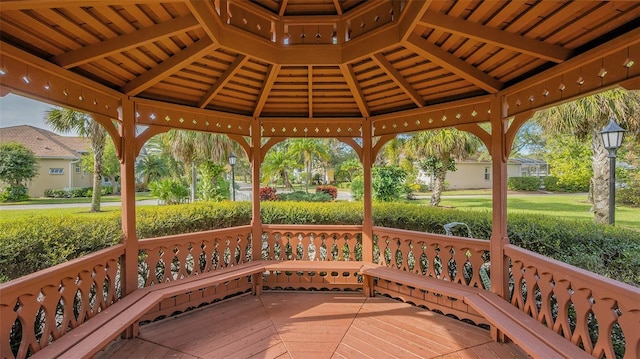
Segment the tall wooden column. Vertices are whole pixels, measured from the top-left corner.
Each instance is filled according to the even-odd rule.
[[[127,99],[122,101],[122,124],[120,130],[122,148],[121,165],[122,227],[124,238],[125,250],[124,259],[121,264],[122,291],[123,295],[127,295],[138,289],[138,240],[136,232],[135,187],[135,166],[136,154],[135,111],[133,101]],[[138,326],[136,324],[126,330],[124,336],[128,338],[136,337]]]
[[[368,118],[362,121],[362,149],[364,186],[363,199],[364,206],[363,213],[362,251],[363,262],[373,262],[373,224],[372,201],[372,173],[373,159],[372,157],[373,149],[371,120]]]
[[[491,291],[503,298],[507,298],[508,292],[508,261],[504,254],[504,245],[509,243],[507,232],[507,161],[509,152],[506,148],[506,124],[502,117],[502,99],[498,96],[491,102],[491,147],[490,151],[492,158],[492,189],[493,193],[492,208],[492,232],[490,240],[491,274]],[[492,326],[491,333],[493,338],[500,341],[504,340],[503,334],[498,332],[496,328]]]
[[[252,260],[261,260],[262,240],[262,226],[260,208],[260,169],[262,160],[261,137],[261,131],[259,119],[253,118],[251,124],[251,149],[250,154],[252,185],[252,219],[251,223],[252,229]]]

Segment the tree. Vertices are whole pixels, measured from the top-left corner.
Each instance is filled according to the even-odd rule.
[[[394,201],[400,199],[404,190],[404,182],[407,174],[403,169],[397,166],[379,166],[373,168],[373,174],[372,187],[374,199],[386,202]]]
[[[142,180],[145,185],[148,185],[151,181],[156,181],[169,176],[170,174],[170,170],[166,160],[159,155],[154,153],[148,153],[144,156],[142,156],[136,165],[136,172],[142,176]]]
[[[9,142],[0,144],[0,180],[8,184],[8,185],[0,195],[0,198],[4,201],[20,201],[28,199],[27,182],[34,178],[38,175],[38,169],[37,160],[33,152],[21,144],[14,142]]]
[[[593,176],[590,183],[590,190],[593,207],[594,218],[597,223],[608,223],[609,211],[609,171],[608,152],[604,147],[599,133],[608,122],[610,117],[614,117],[622,127],[630,131],[629,135],[637,137],[640,130],[640,92],[621,89],[614,89],[586,97],[538,112],[534,115],[534,119],[542,128],[545,134],[549,137],[563,134],[572,135],[583,141],[591,141],[591,151]]]
[[[456,159],[461,159],[476,152],[481,145],[481,141],[475,136],[466,132],[453,129],[438,129],[436,130],[426,131],[415,134],[408,142],[408,150],[416,157],[425,159],[429,158],[433,158],[435,163],[439,162],[441,165],[433,166],[434,174],[434,184],[430,201],[430,205],[434,206],[438,206],[440,202],[446,176],[446,172],[451,168]]]
[[[293,158],[291,153],[284,148],[276,148],[268,152],[262,165],[262,183],[266,185],[275,178],[278,179],[282,179],[283,187],[293,190],[293,186],[289,179],[289,171],[297,166],[296,162]]]
[[[103,170],[102,163],[107,134],[106,130],[97,122],[94,121],[89,115],[69,109],[58,108],[54,108],[46,112],[44,121],[56,131],[65,133],[72,132],[77,132],[80,136],[89,138],[91,141],[91,149],[94,155],[93,180],[93,187],[91,208],[91,212],[99,212],[101,199]]]
[[[306,188],[306,192],[309,192],[309,186],[312,176],[312,166],[315,158],[325,161],[329,160],[330,156],[328,146],[318,139],[304,138],[292,139],[288,149],[295,157],[301,157],[305,166],[307,174]]]
[[[558,179],[557,185],[559,190],[570,192],[581,192],[589,190],[590,179],[593,173],[592,168],[589,162],[591,154],[590,146],[583,141],[573,136],[565,135],[560,135],[550,138],[547,142],[546,153],[545,158],[549,165],[551,174]]]
[[[119,188],[118,179],[120,175],[120,162],[116,153],[115,147],[112,141],[106,141],[106,142],[103,154],[102,169],[102,174],[106,179],[110,181],[113,191],[113,193],[119,193]],[[88,154],[83,156],[81,164],[84,169],[90,172],[94,167],[94,160],[95,156],[92,150]]]

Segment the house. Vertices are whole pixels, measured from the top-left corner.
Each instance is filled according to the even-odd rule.
[[[457,170],[454,172],[448,171],[446,175],[446,181],[448,184],[448,189],[456,190],[469,189],[486,189],[491,188],[491,171],[492,162],[487,160],[480,160],[476,158],[468,158],[457,162],[456,165]],[[524,177],[528,176],[543,177],[548,176],[548,166],[546,162],[541,160],[526,158],[510,158],[507,163],[507,173],[508,177]],[[426,184],[431,184],[432,179],[430,175],[421,169],[416,180]]]
[[[0,128],[0,143],[9,142],[18,142],[32,151],[38,160],[39,169],[38,174],[28,185],[30,197],[42,197],[46,189],[60,189],[74,187],[92,187],[92,175],[81,168],[80,161],[82,155],[88,152],[88,144],[84,138],[62,136],[46,130],[27,125]]]

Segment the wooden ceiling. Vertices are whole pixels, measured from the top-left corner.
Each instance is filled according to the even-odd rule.
[[[545,70],[561,65],[603,43],[640,27],[640,1],[478,1],[284,0],[221,0],[211,1],[97,0],[91,1],[9,0],[0,2],[0,34],[3,46],[16,48],[129,96],[244,116],[266,118],[312,118],[324,121],[380,116],[494,94]]]

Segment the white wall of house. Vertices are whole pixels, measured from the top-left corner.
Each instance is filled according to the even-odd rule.
[[[491,179],[492,171],[490,162],[464,161],[456,164],[456,172],[447,171],[446,180],[448,184],[448,189],[454,190],[469,189],[486,189],[491,188],[492,184]],[[509,163],[507,166],[507,173],[509,177],[515,177],[520,176],[520,164]],[[422,171],[421,171],[418,176],[418,180],[426,184],[431,184],[431,177]]]

